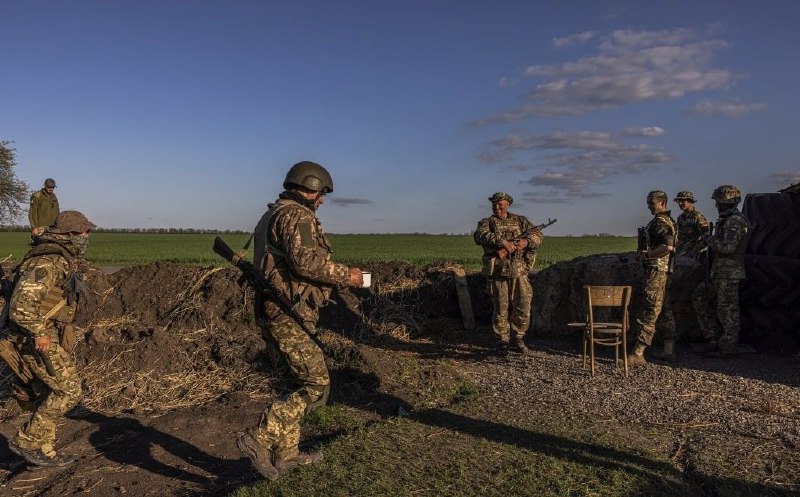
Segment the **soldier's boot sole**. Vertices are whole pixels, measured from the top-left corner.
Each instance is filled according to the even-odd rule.
[[[278,470],[272,463],[272,452],[264,447],[248,432],[244,432],[237,437],[236,444],[240,451],[248,457],[258,472],[267,479],[272,480],[279,478],[280,474]]]

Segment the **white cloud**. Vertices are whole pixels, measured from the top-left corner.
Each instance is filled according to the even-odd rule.
[[[646,127],[636,128],[631,127],[627,128],[621,132],[621,136],[634,137],[653,137],[664,136],[666,133],[665,129],[660,127],[655,126]]]
[[[341,206],[358,205],[372,204],[373,203],[370,199],[350,198],[332,197],[331,202],[335,205]]]
[[[557,49],[566,48],[575,45],[582,45],[597,35],[597,31],[586,31],[586,32],[574,34],[560,38],[553,38],[552,43],[553,47]]]
[[[735,76],[731,70],[712,66],[713,59],[719,51],[729,46],[727,42],[711,37],[717,31],[711,28],[701,29],[677,28],[679,29],[653,31],[619,30],[598,38],[598,44],[594,54],[564,63],[545,65],[531,65],[522,72],[524,76],[535,79],[535,86],[526,93],[523,101],[518,108],[474,121],[475,125],[514,122],[535,116],[579,115],[598,110],[615,108],[636,102],[677,98],[692,92],[726,89],[735,83]]]
[[[514,156],[523,153],[533,156],[524,169],[540,171],[524,182],[538,188],[548,187],[547,195],[534,191],[553,202],[561,198],[596,196],[605,194],[596,190],[597,186],[606,183],[615,176],[638,174],[672,161],[673,157],[661,149],[650,145],[624,142],[610,132],[588,131],[573,132],[558,132],[547,135],[523,134],[512,134],[489,143],[488,149],[478,156],[488,164],[513,167],[518,170],[519,161]],[[641,133],[649,133],[656,137],[664,129],[652,127],[637,129]]]
[[[732,99],[720,101],[715,101],[707,99],[703,99],[692,108],[692,113],[705,117],[722,117],[735,118],[743,116],[756,111],[765,110],[768,106],[764,103],[750,103],[742,102],[738,99]]]

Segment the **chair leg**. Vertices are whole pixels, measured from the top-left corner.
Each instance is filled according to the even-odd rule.
[[[584,370],[586,369],[587,347],[587,338],[588,330],[584,330],[582,341],[583,350],[582,359],[582,366]]]
[[[593,329],[592,332],[590,339],[590,347],[591,357],[590,361],[591,365],[591,376],[595,376],[595,346],[594,348],[595,343],[593,333]]]
[[[627,337],[626,339],[627,330],[625,329],[624,328],[622,336],[623,354],[623,360],[624,364],[625,376],[628,377],[628,364],[627,341]]]

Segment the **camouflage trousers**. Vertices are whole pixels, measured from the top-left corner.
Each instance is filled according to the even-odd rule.
[[[530,325],[530,319],[532,296],[533,291],[529,278],[526,276],[515,278],[491,279],[490,284],[491,297],[493,306],[492,330],[504,342],[509,342],[510,338],[524,337]]]
[[[14,372],[17,377],[17,383],[12,386],[13,393],[21,407],[32,411],[31,417],[19,430],[13,442],[26,449],[41,449],[45,454],[53,455],[56,438],[56,423],[61,417],[78,404],[82,395],[81,381],[73,358],[57,339],[51,337],[50,350],[46,353],[34,354],[33,340],[26,332],[10,331],[6,337],[0,341],[0,355]],[[49,358],[53,368],[53,375],[49,374],[43,360],[44,355]]]
[[[294,320],[284,314],[279,314],[262,327],[270,352],[270,358],[277,370],[287,371],[293,383],[292,390],[282,395],[270,405],[262,415],[258,428],[254,433],[255,438],[265,447],[273,451],[275,459],[287,459],[295,456],[299,453],[300,421],[305,414],[326,403],[330,387],[330,379],[323,352],[307,333],[300,328]]]
[[[676,336],[674,316],[672,309],[672,299],[669,292],[669,274],[663,271],[659,271],[654,268],[645,268],[645,275],[642,299],[637,306],[633,322],[631,328],[631,332],[636,338],[637,343],[647,346],[651,345],[653,337],[657,329],[663,332],[664,340],[675,340]]]
[[[740,279],[714,278],[709,286],[705,281],[692,292],[692,304],[696,313],[701,333],[704,339],[717,341],[719,350],[723,352],[736,352],[738,348],[740,324],[739,295]]]

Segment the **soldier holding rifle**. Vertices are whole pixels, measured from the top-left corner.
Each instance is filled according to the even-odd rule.
[[[255,313],[265,339],[273,366],[289,375],[294,384],[293,389],[273,402],[263,414],[258,426],[241,434],[237,439],[238,448],[250,458],[256,469],[267,478],[276,479],[297,466],[316,462],[322,458],[322,452],[305,453],[299,451],[300,419],[315,408],[325,404],[330,390],[330,379],[323,352],[309,333],[314,333],[320,307],[327,303],[334,287],[360,287],[364,280],[360,269],[332,262],[330,258],[330,245],[315,214],[333,188],[332,178],[325,168],[313,162],[303,161],[290,167],[283,184],[285,190],[261,218],[255,230],[254,263],[267,287],[278,290],[280,299],[256,290]],[[286,301],[293,307],[287,309]]]
[[[483,247],[483,273],[489,280],[493,308],[492,329],[504,345],[525,354],[529,352],[524,340],[530,321],[532,290],[529,275],[535,261],[535,249],[539,247],[543,239],[542,232],[525,217],[508,211],[509,206],[513,203],[513,198],[505,192],[496,192],[490,199],[493,215],[480,221],[474,234],[475,243]]]
[[[639,305],[631,327],[631,334],[637,338],[634,349],[628,358],[628,364],[632,366],[645,364],[644,350],[652,343],[657,321],[665,327],[664,358],[674,360],[675,328],[670,306],[665,304],[668,279],[672,270],[672,262],[677,237],[675,223],[670,216],[670,211],[666,208],[668,197],[664,191],[651,191],[647,197],[647,206],[654,217],[640,233],[638,253],[644,267],[645,274],[644,279],[643,300]]]

